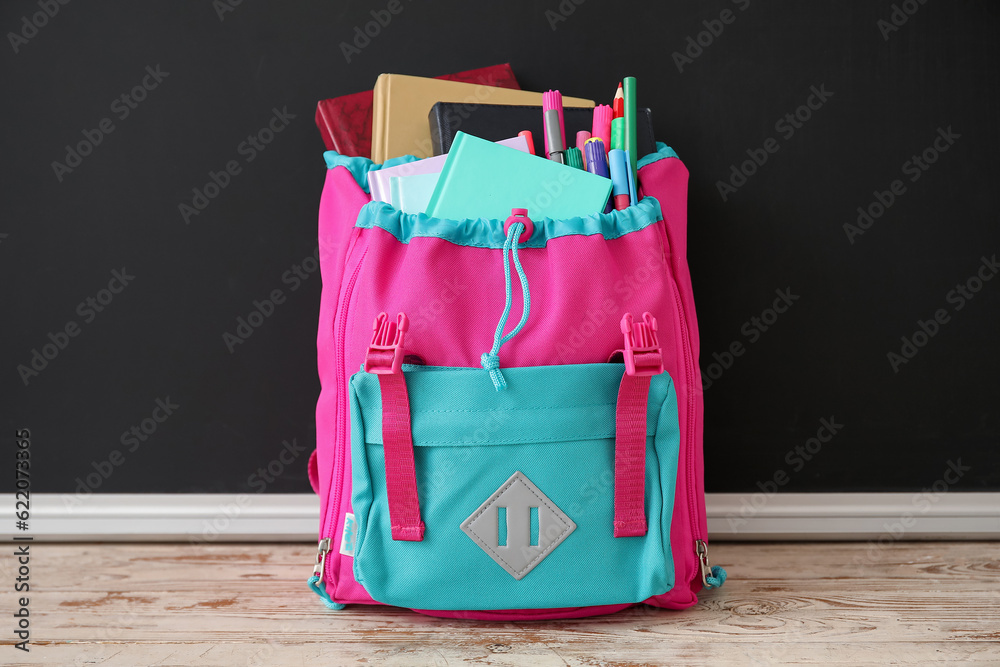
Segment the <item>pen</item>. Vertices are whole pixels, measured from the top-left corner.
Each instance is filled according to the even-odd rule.
[[[560,143],[563,149],[567,146],[565,135],[563,108],[561,92],[557,90],[549,90],[543,94],[543,115],[550,110],[557,112],[558,120],[558,127]],[[548,127],[545,125],[545,146],[549,147]]]
[[[524,130],[520,132],[519,131],[518,136],[523,136],[526,140],[529,154],[536,155],[533,138],[532,134],[530,130]]]
[[[631,205],[634,205],[638,203],[637,182],[634,173],[630,167],[626,169],[626,174],[628,181],[628,191]],[[627,164],[630,160],[629,151],[625,150],[624,152]]]
[[[558,112],[554,109],[549,109],[544,111],[544,128],[546,140],[545,150],[547,158],[561,164],[565,164],[564,145],[561,141],[559,130],[559,117]]]
[[[607,105],[597,105],[594,110],[593,119],[592,136],[601,138],[606,150],[610,147],[612,114],[612,108]]]
[[[608,153],[610,171],[613,188],[612,191],[614,206],[615,210],[623,210],[629,206],[630,202],[630,198],[627,174],[628,166],[624,151],[620,149],[613,149]]]

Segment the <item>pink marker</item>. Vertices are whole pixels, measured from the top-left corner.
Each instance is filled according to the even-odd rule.
[[[561,92],[557,90],[549,90],[543,94],[543,120],[546,111],[551,110],[557,111],[559,123],[561,144],[565,149],[566,145],[562,99]],[[550,145],[548,138],[548,129],[543,122],[544,137],[546,154]]]
[[[586,157],[585,144],[587,140],[591,138],[591,133],[585,130],[577,131],[576,140],[576,147],[580,150],[584,160],[584,169],[586,169]]]
[[[527,143],[528,148],[528,152],[533,155],[536,155],[535,151],[533,138],[532,134],[530,130],[523,130],[517,135],[525,138]]]
[[[597,105],[594,110],[593,121],[592,136],[601,138],[607,151],[611,145],[611,133],[612,107],[607,105]]]

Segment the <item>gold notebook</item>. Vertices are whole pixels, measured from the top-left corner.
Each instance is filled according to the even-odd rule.
[[[542,105],[542,93],[493,87],[475,84],[396,74],[383,74],[378,77],[374,90],[372,145],[372,160],[379,164],[390,158],[409,154],[420,158],[431,157],[433,153],[428,116],[433,105],[438,102],[466,103],[471,106],[479,104]],[[594,107],[595,101],[563,96],[563,105],[567,107]],[[536,152],[543,150],[542,137],[534,137]],[[571,145],[575,138],[567,140]]]

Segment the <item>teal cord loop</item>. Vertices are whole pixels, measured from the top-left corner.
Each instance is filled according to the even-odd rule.
[[[334,602],[329,596],[325,589],[318,585],[319,579],[319,575],[312,575],[308,580],[308,584],[311,590],[321,597],[323,604],[329,609],[338,611],[344,609],[346,605]]]
[[[522,330],[527,321],[530,311],[530,293],[527,279],[518,255],[517,240],[526,227],[522,222],[515,222],[510,225],[503,249],[503,258],[505,289],[505,307],[495,332],[493,346],[490,352],[482,354],[481,361],[482,367],[489,372],[492,381],[496,390],[500,391],[507,386],[499,367],[499,359],[498,354],[501,346]],[[524,303],[521,319],[515,328],[507,334],[503,335],[512,304],[512,294],[510,268],[507,258],[507,252],[510,252],[521,284]]]
[[[721,587],[725,582],[727,578],[727,573],[721,566],[711,566],[712,573],[710,576],[706,576],[705,581],[709,589]]]

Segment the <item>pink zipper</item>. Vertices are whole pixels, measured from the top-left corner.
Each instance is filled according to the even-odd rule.
[[[347,311],[356,281],[361,269],[367,250],[367,246],[358,261],[345,288],[344,294],[335,317],[339,319],[339,332],[335,330],[337,394],[336,408],[337,412],[337,423],[334,467],[332,471],[334,490],[321,529],[321,538],[333,538],[331,533],[336,525],[336,518],[340,513],[341,498],[343,483],[343,463],[346,455],[345,444],[341,436],[346,426],[346,385],[344,363],[344,341],[347,323]],[[324,563],[324,579],[329,582],[334,582],[333,560],[329,560]],[[348,252],[349,257],[351,248]]]
[[[683,333],[681,337],[684,360],[685,379],[689,388],[687,405],[688,415],[687,442],[693,444],[695,436],[696,402],[695,396],[693,363],[690,347],[690,331],[688,327],[683,303],[675,277],[676,273],[674,263],[675,254],[671,251],[670,262],[670,281]],[[701,512],[698,507],[696,488],[695,458],[689,447],[686,453],[685,465],[688,482],[688,498],[692,531],[696,540],[696,553],[698,548],[697,542],[704,541],[700,520]],[[658,227],[661,235],[662,252],[666,253],[670,247],[665,218]]]
[[[695,440],[696,403],[693,366],[690,349],[690,332],[687,326],[686,317],[676,281],[672,280],[673,290],[684,335],[682,348],[684,353],[686,381],[689,388],[688,392],[688,423],[687,442],[692,444],[687,451],[686,465],[688,478],[688,487],[689,505],[691,509],[692,530],[697,540],[704,540],[704,536],[701,531],[701,512],[697,500],[695,462],[694,454],[691,449]]]
[[[697,478],[695,467],[695,452],[691,451],[695,443],[697,410],[695,393],[698,389],[694,385],[695,376],[693,359],[691,354],[690,333],[683,304],[675,276],[673,255],[670,262],[671,270],[671,284],[683,333],[682,338],[682,347],[684,355],[686,380],[689,391],[687,404],[688,414],[687,442],[691,443],[686,453],[685,465],[688,483],[688,499],[692,533],[695,539],[695,552],[703,582],[707,585],[705,578],[711,571],[708,559],[707,538],[702,528],[704,508],[698,501]],[[666,220],[660,227],[664,248],[670,247],[666,231]]]
[[[706,520],[703,516],[705,512],[704,502],[698,502],[697,476],[695,468],[695,453],[692,449],[695,443],[697,408],[694,365],[691,353],[690,335],[683,303],[672,270],[671,281],[679,317],[683,330],[682,342],[685,364],[685,372],[688,389],[688,416],[687,441],[690,445],[686,453],[686,464],[688,483],[688,500],[690,511],[691,525],[698,568],[704,589],[711,588],[708,578],[713,572],[709,559],[707,537],[702,527]],[[665,225],[662,229],[665,237]]]

